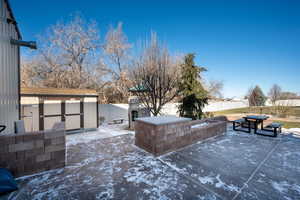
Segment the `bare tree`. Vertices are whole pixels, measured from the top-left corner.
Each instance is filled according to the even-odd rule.
[[[222,92],[223,88],[224,85],[222,81],[214,80],[210,80],[208,83],[207,90],[209,94],[211,97],[222,98],[223,96]]]
[[[269,97],[273,105],[275,105],[276,101],[280,99],[282,92],[282,90],[280,86],[276,84],[274,84],[271,88],[268,94]]]
[[[87,22],[78,15],[71,19],[71,21],[67,23],[59,23],[49,28],[47,32],[42,36],[39,37],[39,50],[32,60],[31,65],[35,72],[37,83],[40,86],[62,88],[89,88],[103,85],[104,83],[103,76],[108,73],[106,66],[99,58],[101,47],[99,33],[96,22]]]
[[[150,43],[145,46],[139,59],[134,62],[134,68],[132,72],[132,79],[136,90],[138,90],[137,95],[146,108],[149,109],[154,116],[158,115],[165,104],[171,101],[178,96],[179,92],[178,86],[179,76],[179,66],[175,59],[170,56],[168,52],[168,49],[162,46],[157,39],[156,34],[152,32],[151,36]]]
[[[31,61],[22,59],[21,64],[22,62],[21,69],[21,86],[24,87],[33,87],[40,81],[36,80],[37,76],[37,74],[33,67],[33,62]]]
[[[106,41],[104,47],[105,53],[108,55],[112,65],[114,65],[114,69],[111,69],[113,73],[115,79],[120,79],[121,77],[121,73],[125,70],[126,70],[128,58],[128,51],[131,47],[131,44],[128,43],[128,41],[127,37],[123,31],[122,24],[120,21],[115,29],[112,25],[106,35]]]
[[[110,85],[110,91],[114,93],[115,96],[120,96],[122,101],[127,100],[129,95],[127,86],[131,80],[128,77],[128,70],[129,50],[132,45],[128,43],[127,37],[123,31],[122,25],[121,21],[115,28],[111,26],[109,30],[106,35],[104,49],[109,61],[108,65],[110,66],[110,71],[112,75],[112,81]]]

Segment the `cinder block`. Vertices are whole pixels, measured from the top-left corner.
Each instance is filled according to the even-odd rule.
[[[4,144],[2,145],[0,145],[0,154],[7,153],[9,149],[8,146],[9,145]]]
[[[8,152],[4,153],[0,153],[0,164],[3,162],[7,162],[12,161],[12,162],[16,161],[17,157],[15,152]]]
[[[44,146],[50,146],[52,143],[52,139],[44,139]]]
[[[41,148],[36,148],[29,150],[25,151],[25,158],[34,157],[41,154],[44,154],[44,148],[43,147]]]
[[[58,160],[63,160],[64,162],[66,155],[66,154],[65,150],[60,150],[62,151],[51,152],[51,159]]]
[[[50,132],[46,132],[44,135],[45,140],[46,139],[50,139],[58,137],[62,137],[65,136],[65,131],[57,131],[53,132],[55,131],[52,132],[48,131]]]
[[[22,134],[15,134],[15,142],[16,144],[20,143],[24,143],[23,142],[24,135]]]
[[[65,144],[59,144],[61,145],[56,145],[46,146],[45,149],[45,153],[53,152],[58,151],[65,150]]]
[[[51,153],[47,153],[40,155],[36,156],[36,162],[40,162],[50,160],[51,158]]]
[[[34,141],[34,147],[36,148],[40,148],[44,147],[44,141],[42,140],[38,140]]]
[[[12,144],[15,144],[15,135],[2,135],[4,136],[0,136],[0,146]]]
[[[22,161],[18,162],[16,164],[16,172],[17,176],[20,176],[24,174],[24,162]]]
[[[45,160],[47,161],[36,162],[35,164],[37,169],[43,169],[48,170],[47,166],[49,161],[51,160]]]
[[[23,141],[25,142],[37,140],[43,140],[44,138],[44,133],[40,132],[36,133],[28,133],[23,135]]]
[[[50,161],[45,161],[45,165],[47,168],[47,170],[55,169],[57,168],[61,168],[65,166],[65,163],[63,162],[55,162],[55,160],[48,160]]]
[[[9,152],[16,152],[20,151],[29,150],[34,148],[34,143],[32,142],[24,142],[22,143],[14,144],[10,144],[9,147]]]
[[[25,151],[19,151],[17,152],[16,153],[16,159],[20,161],[21,161],[25,159]]]
[[[65,135],[64,137],[60,137],[54,138],[51,140],[51,144],[54,145],[61,144],[65,144],[66,140],[65,139]]]
[[[23,175],[27,175],[31,174],[36,173],[38,172],[40,168],[38,167],[36,162],[30,161],[28,161],[24,163],[24,174],[23,172],[22,177]]]

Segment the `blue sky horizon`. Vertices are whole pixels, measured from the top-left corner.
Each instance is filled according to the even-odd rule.
[[[78,12],[86,18],[97,21],[102,39],[109,25],[115,25],[119,22],[123,22],[124,31],[131,43],[149,37],[150,31],[155,31],[161,40],[166,43],[172,53],[196,53],[196,63],[209,69],[205,74],[206,79],[221,80],[225,83],[223,92],[225,97],[243,97],[251,86],[260,85],[266,95],[272,85],[276,83],[285,91],[300,93],[300,85],[298,81],[300,73],[300,1],[294,0],[254,0],[250,1],[242,0],[218,0],[208,1],[184,0],[146,1],[130,0],[126,1],[116,0],[111,1],[107,0],[100,1],[94,0],[79,0],[74,3],[68,0],[55,0],[49,1],[31,0],[27,1],[9,0],[16,18],[24,40],[36,40],[37,35],[45,32],[46,28],[60,20],[64,20],[74,13]]]

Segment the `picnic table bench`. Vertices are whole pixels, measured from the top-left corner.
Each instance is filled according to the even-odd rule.
[[[282,125],[284,124],[274,122],[270,124],[263,128],[261,133],[256,133],[258,134],[268,136],[277,137],[277,134],[282,132]],[[266,131],[273,132],[273,135],[266,134],[262,131]]]
[[[246,121],[244,118],[240,118],[242,119],[238,119],[231,122],[233,122],[233,130],[237,131],[241,131],[249,133],[251,132],[251,128],[250,121]],[[244,128],[247,128],[247,130],[242,129]],[[241,128],[238,128],[239,127]]]
[[[116,119],[112,120],[114,124],[122,124],[124,120],[123,118],[119,118],[121,119]]]

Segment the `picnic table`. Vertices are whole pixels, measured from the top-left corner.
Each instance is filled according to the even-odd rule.
[[[254,132],[257,133],[258,125],[261,124],[261,130],[265,129],[264,128],[263,122],[269,118],[269,116],[263,115],[248,115],[242,118],[246,119],[244,120],[250,123],[249,124],[249,125],[253,124]]]
[[[267,136],[277,137],[277,132],[281,133],[282,125],[283,124],[274,122],[270,124],[266,127],[264,127],[264,121],[268,119],[269,117],[270,116],[262,115],[247,115],[241,119],[235,120],[233,122],[233,129],[237,131],[241,131],[249,133],[251,132],[251,129],[254,129],[254,133],[257,134]],[[268,132],[273,132],[273,134],[272,135],[265,133]],[[259,131],[258,126],[260,124],[261,124],[261,128]],[[241,129],[243,128],[247,128],[247,130]],[[237,127],[242,127],[239,129],[237,129]]]

